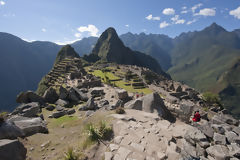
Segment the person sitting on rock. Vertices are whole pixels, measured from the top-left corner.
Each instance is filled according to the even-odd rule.
[[[195,111],[194,115],[193,119],[192,117],[193,122],[199,122],[201,119],[201,114],[200,116],[199,111]]]

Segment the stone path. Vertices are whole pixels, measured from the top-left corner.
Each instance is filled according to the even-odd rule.
[[[184,139],[183,138],[186,131],[190,126],[182,122],[177,121],[172,124],[165,120],[160,120],[158,116],[154,114],[136,110],[126,110],[126,114],[122,115],[114,114],[112,115],[116,120],[113,125],[115,135],[113,140],[105,153],[105,160],[158,160],[167,159],[172,160],[179,159],[181,150],[178,146],[182,145]]]

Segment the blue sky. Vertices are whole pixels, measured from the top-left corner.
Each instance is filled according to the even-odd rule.
[[[189,31],[200,30],[214,22],[215,22],[230,31],[240,28],[240,0],[0,0],[0,32],[7,32],[15,35],[27,40],[34,40],[49,41],[61,43],[67,43],[90,36],[98,36],[107,28],[111,26],[117,30],[118,34],[122,34],[127,32],[138,33],[142,32],[149,33],[165,34],[171,37],[175,37],[181,33]]]

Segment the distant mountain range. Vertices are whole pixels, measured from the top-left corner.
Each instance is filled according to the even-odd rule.
[[[173,39],[165,35],[140,33],[138,34],[127,33],[119,36],[123,44],[118,43],[114,51],[118,53],[113,57],[122,64],[125,60],[119,60],[127,51],[125,45],[131,50],[141,52],[151,56],[157,60],[163,70],[168,72],[174,79],[185,83],[201,91],[211,91],[219,94],[223,103],[227,105],[235,113],[240,114],[240,106],[237,102],[240,98],[239,79],[238,75],[240,75],[239,70],[240,48],[240,28],[231,32],[227,31],[223,28],[215,23],[200,31],[184,33]],[[1,99],[0,109],[8,109],[14,106],[15,97],[17,93],[28,89],[35,90],[39,81],[51,68],[54,62],[56,55],[62,46],[49,42],[41,42],[39,41],[30,43],[26,42],[15,36],[5,33],[0,33],[1,62],[0,65],[1,80],[0,101]],[[71,45],[80,56],[91,53],[96,55],[104,57],[102,49],[95,45],[99,40],[95,37],[88,37],[76,42]]]

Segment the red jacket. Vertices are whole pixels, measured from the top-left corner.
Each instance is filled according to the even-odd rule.
[[[199,122],[201,118],[201,117],[198,111],[197,113],[195,113],[194,117],[191,119],[195,122]]]

